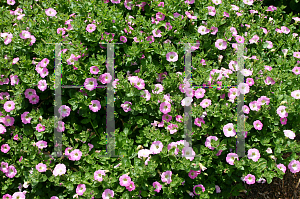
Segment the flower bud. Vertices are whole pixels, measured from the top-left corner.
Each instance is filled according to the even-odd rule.
[[[143,146],[141,145],[140,144],[137,148],[137,150],[143,149]]]
[[[287,101],[282,101],[280,104],[280,105],[287,104]]]

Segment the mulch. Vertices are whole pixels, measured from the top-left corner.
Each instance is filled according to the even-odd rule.
[[[278,177],[273,178],[273,180],[271,184],[267,184],[267,182],[263,184],[259,183],[254,183],[256,184],[249,185],[245,183],[245,189],[249,189],[247,194],[242,192],[239,196],[233,196],[228,199],[246,199],[244,198],[251,199],[300,199],[300,172],[293,174],[286,165],[285,166],[287,167],[286,172],[283,179],[277,178]],[[284,159],[288,158],[291,154],[291,152],[287,153],[283,153],[283,157]],[[295,139],[299,142],[300,142],[300,135],[298,134]],[[299,157],[300,153],[297,153]]]

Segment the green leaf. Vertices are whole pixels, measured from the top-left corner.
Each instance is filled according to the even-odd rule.
[[[86,118],[81,121],[82,124],[86,124],[90,122],[90,119],[88,118]]]
[[[129,158],[124,158],[126,157],[120,159],[122,159],[122,165],[125,167],[130,167],[131,166],[131,162]]]
[[[142,190],[141,195],[146,198],[148,195],[149,194],[145,191],[143,191]]]
[[[124,192],[122,195],[122,199],[130,199],[130,196],[128,191]]]

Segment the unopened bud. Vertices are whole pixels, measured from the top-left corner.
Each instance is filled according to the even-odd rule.
[[[137,148],[137,150],[143,149],[143,146],[141,145],[140,144]]]

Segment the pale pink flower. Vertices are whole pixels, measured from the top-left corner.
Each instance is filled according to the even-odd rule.
[[[79,184],[76,189],[76,193],[81,196],[82,195],[84,195],[82,194],[86,191],[86,187],[85,184]]]
[[[167,182],[165,183],[170,184],[172,181],[172,177],[171,179],[172,175],[172,171],[165,171],[167,172],[163,172],[161,175],[161,181],[163,182]]]
[[[259,150],[258,150],[254,148],[253,149],[249,149],[248,152],[248,159],[252,159],[255,163],[256,162],[259,160],[260,156]]]
[[[215,148],[211,146],[211,141],[212,139],[216,141],[219,139],[215,136],[210,136],[206,138],[205,146],[210,149],[212,150],[216,149]]]
[[[7,4],[12,5],[16,4],[15,3],[15,0],[7,0]],[[5,199],[5,198],[4,197],[4,199]]]
[[[189,160],[192,161],[194,158],[196,154],[195,153],[193,149],[191,148],[193,147],[184,147],[182,150],[182,157],[184,157]]]
[[[18,85],[19,81],[18,76],[16,75],[10,75],[11,84],[12,86],[17,85]]]
[[[151,146],[150,149],[150,150],[152,153],[153,154],[157,154],[161,152],[163,148],[163,146],[162,142],[158,141],[154,141]]]
[[[6,101],[4,104],[4,108],[6,112],[9,112],[15,109],[15,103],[12,101]]]
[[[86,78],[85,83],[84,81],[84,86],[87,90],[91,91],[95,89],[96,88],[98,84],[96,79],[94,78]]]
[[[7,133],[6,128],[6,127],[1,124],[0,125],[0,134],[5,134],[6,131]]]
[[[56,10],[53,9],[53,8],[49,8],[45,10],[45,12],[47,16],[51,16],[52,18],[52,16],[56,16],[57,13]]]
[[[238,155],[235,153],[228,153],[226,158],[226,162],[231,165],[234,165],[234,161],[237,160],[239,160]]]
[[[148,158],[151,153],[152,155],[152,152],[150,150],[146,149],[142,149],[138,151],[138,158],[145,157],[143,158]]]
[[[277,165],[278,170],[279,169],[285,173],[286,169],[285,165],[280,163],[280,164]]]
[[[10,146],[7,144],[3,144],[1,147],[1,151],[4,153],[6,153],[10,150]]]
[[[46,172],[47,168],[46,164],[40,163],[36,165],[36,169],[40,172]]]
[[[114,191],[109,189],[105,189],[103,193],[102,194],[102,199],[110,199],[114,197]]]
[[[90,73],[93,74],[98,74],[99,70],[100,69],[96,66],[91,66],[90,69]]]
[[[96,180],[100,182],[103,181],[103,176],[107,175],[105,174],[105,170],[98,170],[94,172],[94,180]]]
[[[215,47],[219,49],[220,50],[225,50],[227,47],[227,42],[222,39],[218,39],[215,43]]]
[[[66,166],[63,164],[57,164],[54,169],[53,171],[53,175],[56,176],[60,175],[58,176],[60,176],[65,174],[66,172]]]
[[[94,24],[88,24],[86,28],[87,31],[90,32],[90,33],[95,31],[96,29],[96,25]]]
[[[59,114],[60,112],[61,117],[64,117],[62,118],[67,117],[69,116],[71,111],[70,107],[66,106],[67,105],[62,105],[58,110]]]
[[[247,177],[246,175],[244,179],[247,184],[255,184],[255,176],[251,174],[248,174]]]
[[[296,135],[295,134],[293,131],[289,130],[282,130],[284,131],[284,135],[289,138],[292,139],[294,139]]]
[[[226,124],[223,128],[224,135],[227,137],[234,137],[236,134],[236,132],[234,128],[233,123],[230,123]]]
[[[254,128],[257,130],[262,130],[263,124],[259,121],[261,120],[257,120],[253,122]]]
[[[45,141],[41,140],[37,142],[36,141],[36,146],[40,149],[47,148],[47,142]]]
[[[288,117],[288,114],[285,109],[288,107],[283,106],[279,106],[277,109],[277,113],[281,118]]]
[[[215,5],[218,5],[222,3],[222,0],[212,0]]]
[[[19,35],[22,39],[26,39],[30,38],[31,35],[30,32],[23,30]]]
[[[14,118],[7,115],[7,116],[4,117],[4,121],[2,120],[4,125],[7,126],[13,126],[15,119]]]
[[[181,101],[181,105],[184,106],[190,106],[192,101],[193,101],[192,97],[186,97]]]
[[[167,131],[170,131],[170,134],[173,134],[177,132],[178,128],[179,127],[175,124],[170,124],[169,126],[168,124]]]
[[[145,84],[143,79],[139,78],[135,84],[135,86],[133,86],[139,90],[141,90],[145,88]]]
[[[128,187],[131,181],[131,179],[128,175],[124,174],[125,175],[120,176],[119,180],[119,184],[122,186],[125,186],[126,187],[127,185]]]
[[[210,31],[209,29],[204,26],[200,26],[198,29],[198,33],[200,33],[202,35],[208,34]]]
[[[293,56],[296,58],[300,58],[300,52],[293,52]]]
[[[109,84],[111,82],[112,78],[113,77],[109,74],[111,73],[105,73],[101,75],[100,76],[98,79],[102,84]]]
[[[166,55],[166,57],[167,61],[172,62],[176,62],[178,59],[178,54],[175,52],[168,52]]]
[[[69,156],[69,160],[75,161],[79,161],[81,159],[82,153],[79,149],[77,149],[73,150],[69,155],[71,156]]]
[[[291,91],[291,96],[296,99],[300,99],[300,90],[296,90],[292,92]]]
[[[62,121],[58,121],[58,126],[57,131],[60,132],[64,132],[65,130],[64,124],[66,124]]]
[[[207,7],[208,11],[208,14],[211,16],[215,16],[216,12],[215,7],[209,6]]]
[[[26,124],[30,123],[30,122],[32,118],[31,118],[27,115],[30,113],[26,111],[26,113],[25,111],[22,115],[21,113],[21,119],[24,124]]]
[[[156,182],[153,182],[153,187],[156,189],[153,191],[157,191],[155,192],[159,193],[162,187],[162,186],[158,181],[154,181]]]
[[[122,104],[121,105],[122,109],[123,107],[124,112],[127,112],[132,110],[130,106],[132,105],[132,103],[128,101],[126,101]]]
[[[22,192],[16,192],[12,195],[12,199],[25,199],[25,194]]]
[[[211,105],[211,100],[209,99],[203,99],[200,104],[200,105],[202,108],[206,108]]]
[[[171,110],[171,104],[168,102],[164,102],[160,104],[160,111],[165,114],[169,113]]]
[[[94,112],[98,112],[101,108],[101,105],[99,101],[97,100],[92,100],[91,103],[91,105],[89,105],[89,109]]]
[[[40,80],[38,83],[38,87],[41,91],[45,91],[47,89],[47,85],[46,80]]]
[[[39,132],[45,131],[45,126],[43,126],[43,125],[39,123],[36,127],[36,130]]]
[[[160,84],[155,84],[155,86],[154,84],[155,88],[156,89],[152,90],[152,93],[157,94],[161,93],[164,89],[162,85]]]

